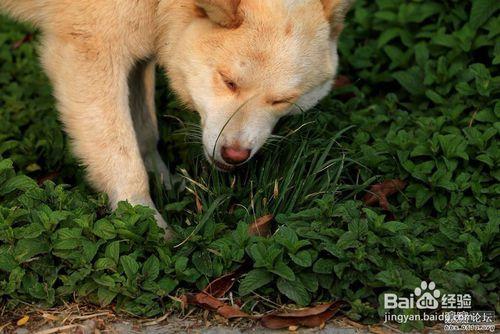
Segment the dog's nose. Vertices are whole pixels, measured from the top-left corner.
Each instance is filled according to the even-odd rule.
[[[231,147],[223,146],[221,150],[221,155],[223,159],[226,163],[234,165],[236,164],[240,164],[244,162],[249,158],[251,154],[251,150],[249,149],[242,148],[238,147]]]

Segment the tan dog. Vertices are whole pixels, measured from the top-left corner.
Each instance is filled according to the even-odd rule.
[[[52,81],[62,120],[72,140],[75,153],[87,167],[89,181],[98,189],[108,194],[113,208],[120,201],[127,200],[131,203],[154,206],[149,193],[147,170],[158,172],[168,179],[168,171],[156,148],[158,137],[154,100],[154,70],[156,62],[166,69],[173,89],[187,106],[198,111],[202,119],[204,149],[208,159],[221,169],[229,170],[251,158],[265,142],[280,117],[311,108],[329,92],[338,65],[337,38],[342,29],[344,17],[352,0],[46,0],[0,0],[0,8],[18,18],[32,22],[43,31],[41,54],[43,66]],[[168,226],[158,212],[158,224],[162,227]]]

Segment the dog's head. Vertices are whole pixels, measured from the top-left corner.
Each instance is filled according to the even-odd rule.
[[[181,42],[168,63],[168,70],[172,86],[184,102],[199,112],[202,121],[204,150],[208,159],[216,164],[220,169],[229,170],[251,158],[267,140],[279,118],[311,108],[330,91],[338,65],[337,38],[342,29],[344,17],[352,0],[194,0],[193,18],[178,38]]]

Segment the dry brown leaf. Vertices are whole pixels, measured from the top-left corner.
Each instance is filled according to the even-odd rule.
[[[22,38],[22,39],[15,42],[11,47],[14,50],[18,49],[24,44],[32,41],[33,39],[33,34],[29,33]]]
[[[217,313],[227,319],[238,318],[249,318],[252,316],[248,314],[235,307],[225,304],[224,305],[217,309]]]
[[[203,291],[195,294],[187,294],[180,297],[182,304],[187,305],[187,304],[199,306],[211,311],[214,311],[226,319],[239,318],[247,318],[252,316],[240,310],[238,305],[232,306],[225,303],[218,299],[224,296],[232,287],[238,277],[248,270],[249,263],[245,263],[235,271],[220,277],[208,284]]]
[[[186,296],[188,304],[199,306],[211,311],[215,311],[222,316],[227,319],[238,318],[246,318],[251,317],[250,315],[233,306],[231,306],[208,294],[204,292],[201,292],[196,294],[187,294]]]
[[[372,206],[378,204],[383,210],[389,211],[389,203],[387,197],[391,195],[395,194],[403,190],[406,186],[406,182],[397,178],[392,180],[387,180],[379,184],[372,185],[368,193],[364,196],[363,201],[368,205]]]
[[[195,201],[197,212],[198,213],[202,213],[203,211],[203,206],[200,199],[198,194],[195,191],[194,195],[195,197]]]
[[[338,89],[352,85],[352,82],[347,76],[341,75],[336,78],[334,83],[333,85],[333,89]],[[347,101],[355,97],[355,94],[351,92],[347,92],[344,94],[339,95],[336,97],[342,101]]]
[[[267,236],[271,235],[271,229],[270,224],[274,218],[274,215],[270,214],[264,216],[259,218],[249,226],[248,232],[250,235],[257,236]]]
[[[56,171],[52,172],[51,172],[37,178],[37,184],[41,186],[42,185],[47,181],[54,181],[58,176],[59,178],[60,173]]]
[[[216,279],[207,285],[207,287],[202,291],[216,298],[221,298],[232,288],[237,278],[243,273],[239,270],[228,274]]]
[[[261,319],[261,324],[265,327],[271,329],[279,329],[288,328],[292,326],[317,327],[321,326],[335,314],[336,314],[343,304],[342,302],[334,302],[332,303],[322,304],[312,307],[284,313],[279,312],[270,314],[265,316]]]
[[[335,302],[330,302],[332,303],[326,303],[320,304],[310,307],[297,309],[289,312],[278,313],[274,313],[273,315],[279,317],[295,317],[299,318],[304,317],[316,315],[320,314],[328,310],[334,303]]]
[[[352,83],[348,76],[342,75],[338,75],[340,76],[337,76],[334,82],[334,90],[336,87],[336,89],[351,85]]]

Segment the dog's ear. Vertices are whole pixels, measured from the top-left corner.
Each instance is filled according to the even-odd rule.
[[[331,24],[331,32],[332,38],[336,39],[340,34],[343,30],[345,17],[352,6],[356,0],[321,0],[327,17]]]
[[[213,22],[223,27],[230,28],[236,28],[240,26],[243,20],[238,10],[241,0],[195,0],[195,4],[202,14],[206,16]]]

